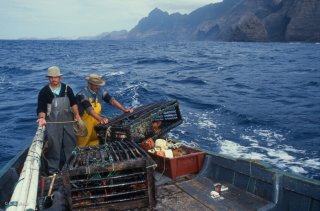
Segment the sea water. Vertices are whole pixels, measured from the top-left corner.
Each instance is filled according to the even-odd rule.
[[[104,74],[107,81],[105,89],[125,106],[133,108],[151,102],[175,99],[179,101],[184,123],[168,133],[168,137],[192,143],[197,143],[201,148],[229,156],[260,160],[291,173],[298,174],[320,180],[320,45],[312,43],[245,43],[211,42],[140,42],[108,41],[0,41],[0,149],[0,167],[4,166],[9,160],[30,144],[37,128],[36,117],[37,97],[40,89],[48,83],[46,76],[47,68],[54,65],[59,66],[64,75],[62,81],[72,87],[75,93],[86,85],[85,76],[91,73]],[[111,117],[121,113],[110,105],[104,105],[103,115]]]

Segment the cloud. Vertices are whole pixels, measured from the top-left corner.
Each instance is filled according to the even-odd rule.
[[[176,12],[185,13],[189,13],[195,9],[210,3],[218,1],[210,0],[126,0],[56,0],[52,1],[34,0],[0,0],[1,7],[0,10],[0,39],[14,39],[24,37],[48,38],[53,37],[60,37],[75,38],[81,36],[93,36],[105,32],[125,29],[130,30],[137,24],[140,19],[147,16],[152,9],[157,8],[172,13]]]

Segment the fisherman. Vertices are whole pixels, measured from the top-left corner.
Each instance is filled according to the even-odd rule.
[[[115,98],[110,95],[103,89],[100,87],[105,85],[106,81],[101,77],[96,74],[91,74],[85,78],[88,83],[86,87],[78,93],[76,97],[77,99],[82,120],[85,122],[88,132],[87,136],[83,137],[77,137],[77,145],[81,147],[98,145],[99,141],[95,130],[94,129],[95,126],[100,123],[107,123],[109,122],[108,118],[101,116],[101,108],[102,110],[101,102],[103,101],[112,105],[120,110],[125,113],[129,112],[133,112],[133,109],[128,109],[123,107]]]
[[[66,161],[67,161],[76,145],[76,137],[73,128],[73,122],[81,120],[79,115],[78,106],[73,91],[70,86],[60,82],[62,75],[59,68],[56,66],[48,67],[48,72],[47,76],[49,80],[49,84],[43,87],[40,91],[38,97],[38,106],[37,110],[38,116],[38,121],[39,126],[46,126],[46,138],[48,141],[48,149],[46,157],[48,164],[48,170],[49,175],[59,172]],[[72,110],[71,112],[70,106]]]

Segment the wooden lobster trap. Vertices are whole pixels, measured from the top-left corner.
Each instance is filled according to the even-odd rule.
[[[133,113],[125,113],[115,118],[111,119],[108,124],[98,124],[95,128],[101,144],[103,144],[114,140],[119,141],[127,139],[132,140],[138,143],[148,138],[156,139],[172,129],[182,123],[182,118],[180,110],[178,101],[174,100],[174,101],[161,102],[153,103],[136,108]]]
[[[68,197],[69,204],[72,210],[108,210],[112,209],[121,210],[146,207],[151,208],[155,205],[155,194],[153,174],[155,164],[148,154],[135,143],[131,141],[124,141],[120,142],[111,142],[107,145],[103,145],[92,147],[78,148],[73,155],[63,170],[62,177]]]

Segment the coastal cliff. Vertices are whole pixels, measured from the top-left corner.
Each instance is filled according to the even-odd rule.
[[[170,14],[157,8],[150,12],[148,16],[140,20],[138,24],[123,37],[129,40],[206,40],[264,42],[270,41],[277,42],[292,42],[296,41],[315,42],[320,42],[320,0],[224,0],[223,2],[207,5],[196,10],[187,15],[183,15],[178,13]]]

